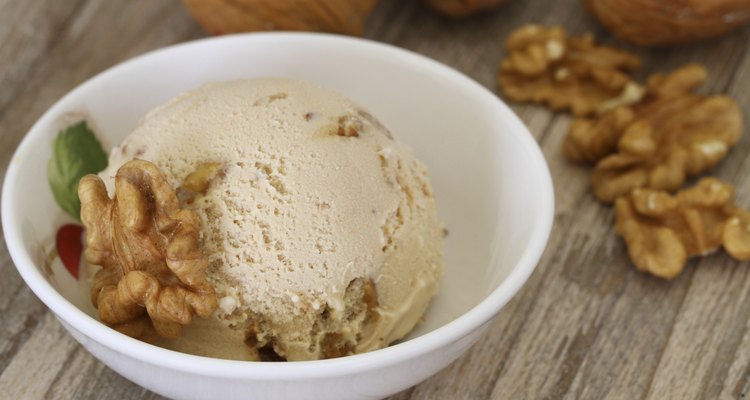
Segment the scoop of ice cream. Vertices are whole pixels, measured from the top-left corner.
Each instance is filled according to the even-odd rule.
[[[162,341],[162,346],[191,353],[224,358],[307,360],[341,356],[381,348],[405,336],[420,319],[437,289],[442,270],[442,226],[437,219],[434,198],[425,167],[368,112],[335,92],[305,82],[276,78],[215,83],[182,95],[148,114],[137,129],[112,151],[109,168],[101,174],[111,191],[113,174],[124,162],[136,158],[154,162],[178,191],[184,206],[196,211],[201,218],[204,249],[209,258],[208,279],[214,285],[220,306],[210,319],[194,322],[177,341]]]

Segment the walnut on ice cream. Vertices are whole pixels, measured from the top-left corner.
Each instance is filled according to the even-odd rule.
[[[103,181],[95,175],[86,175],[80,182],[78,191],[82,206],[81,217],[87,230],[85,257],[88,263],[102,267],[95,275],[91,295],[102,321],[134,336],[147,335],[147,322],[143,317],[147,314],[156,333],[166,338],[178,338],[184,326],[190,324],[194,314],[207,319],[216,307],[216,298],[213,287],[206,279],[205,272],[208,262],[199,245],[200,222],[195,212],[180,208],[176,195],[156,166],[147,161],[132,160],[118,169],[115,178],[116,195],[110,200]],[[141,328],[133,330],[132,322]]]

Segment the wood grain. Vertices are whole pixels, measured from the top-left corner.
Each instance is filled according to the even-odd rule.
[[[624,245],[613,235],[613,210],[598,204],[589,192],[587,168],[568,163],[558,150],[571,118],[540,107],[514,104],[514,108],[540,143],[552,171],[557,203],[554,226],[549,245],[537,269],[520,293],[495,317],[490,332],[470,352],[432,378],[391,398],[401,400],[444,399],[678,399],[745,398],[750,390],[750,265],[733,260],[721,252],[689,262],[686,272],[670,283],[636,272],[627,260]],[[82,81],[119,62],[152,49],[205,36],[177,1],[0,0],[0,175],[6,171],[12,152],[31,125],[53,102]],[[562,25],[572,33],[593,32],[605,42],[618,44],[642,54],[646,63],[638,75],[639,79],[654,71],[666,72],[687,62],[701,62],[712,73],[702,92],[727,92],[739,102],[747,121],[750,111],[750,28],[741,29],[727,36],[701,44],[656,50],[639,49],[617,42],[583,12],[578,1],[512,0],[501,10],[458,21],[434,15],[417,2],[383,0],[367,24],[367,37],[418,52],[450,65],[495,92],[495,67],[504,54],[503,39],[512,29],[529,22]],[[39,398],[156,399],[160,397],[125,380],[92,357],[71,338],[22,281],[3,246],[0,261],[0,398]],[[747,128],[742,141],[713,173],[737,185],[738,203],[750,208],[750,133]]]

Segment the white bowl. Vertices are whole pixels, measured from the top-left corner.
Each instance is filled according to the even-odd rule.
[[[520,288],[532,272],[545,247],[553,219],[553,191],[548,169],[536,142],[516,116],[494,94],[455,70],[419,55],[387,45],[359,39],[317,34],[291,33],[256,33],[208,39],[174,46],[141,56],[105,71],[70,92],[43,115],[26,136],[10,163],[3,189],[2,208],[3,227],[9,251],[23,279],[71,333],[93,355],[126,378],[153,391],[173,398],[368,399],[384,397],[416,384],[445,367],[465,351],[486,331],[491,319]],[[446,242],[446,267],[441,289],[422,323],[404,342],[370,353],[322,361],[278,363],[242,362],[193,356],[159,348],[118,333],[97,321],[86,292],[58,261],[44,263],[58,227],[68,220],[52,198],[45,173],[53,138],[71,119],[70,114],[87,114],[106,146],[120,143],[147,111],[184,91],[198,87],[204,82],[264,76],[281,76],[305,79],[338,90],[371,111],[402,141],[410,145],[429,168],[440,215],[450,232]]]

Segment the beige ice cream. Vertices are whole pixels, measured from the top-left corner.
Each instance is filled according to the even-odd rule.
[[[195,210],[201,217],[204,249],[209,258],[208,279],[215,286],[219,307],[207,321],[196,318],[179,339],[158,344],[189,353],[235,359],[283,358],[291,361],[327,358],[381,348],[405,336],[417,324],[437,289],[442,270],[442,226],[437,219],[435,203],[425,167],[366,111],[338,94],[306,82],[284,79],[260,79],[211,84],[177,98],[148,114],[139,127],[111,154],[109,168],[101,174],[111,191],[115,172],[125,162],[137,157],[157,164],[173,187],[180,187],[187,176],[204,163],[217,163],[223,168],[204,193],[184,200],[186,207]]]

